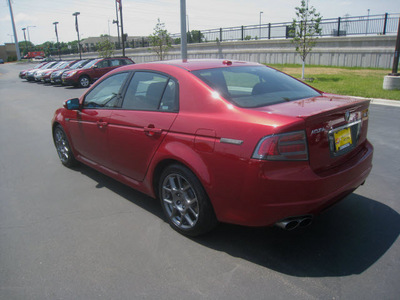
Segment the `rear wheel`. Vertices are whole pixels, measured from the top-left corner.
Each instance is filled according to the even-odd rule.
[[[57,153],[63,165],[70,167],[76,166],[78,163],[75,158],[71,150],[71,148],[66,135],[61,125],[57,125],[54,130],[53,133],[53,138]]]
[[[176,164],[166,168],[161,175],[159,183],[159,195],[162,207],[165,214],[171,227],[180,233],[189,236],[195,236],[206,233],[214,228],[218,224],[214,211],[206,193],[199,180],[190,170],[183,166]]]
[[[85,76],[81,76],[79,79],[79,86],[85,88],[89,87],[90,83],[90,80],[88,76],[84,75]]]

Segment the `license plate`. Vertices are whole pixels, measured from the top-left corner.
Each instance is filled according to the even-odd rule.
[[[335,147],[336,152],[340,151],[352,145],[352,139],[351,132],[350,128],[346,128],[334,133]]]

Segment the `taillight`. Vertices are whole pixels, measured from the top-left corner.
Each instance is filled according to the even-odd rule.
[[[261,139],[258,144],[251,158],[257,159],[264,160],[308,160],[308,151],[307,146],[306,135],[305,131],[298,131],[294,132],[286,133],[267,136]]]

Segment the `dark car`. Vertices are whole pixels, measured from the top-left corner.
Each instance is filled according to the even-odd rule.
[[[4,61],[1,57],[0,60],[0,64],[4,64]]]
[[[126,65],[133,64],[135,63],[131,59],[124,57],[120,58],[110,58],[96,59],[92,61],[86,65],[81,69],[74,70],[68,71],[63,73],[62,78],[62,83],[65,85],[70,85],[82,87],[88,87],[94,82],[102,76],[116,68]]]
[[[62,82],[62,74],[67,71],[78,69],[82,68],[84,66],[88,63],[94,59],[84,59],[82,60],[78,60],[69,67],[65,69],[59,70],[54,71],[51,75],[50,78],[50,82],[53,84],[61,84]]]
[[[205,233],[221,222],[250,226],[266,226],[275,225],[288,229],[310,224],[313,217],[339,201],[363,184],[372,168],[373,148],[367,138],[370,101],[321,92],[281,72],[260,64],[222,60],[186,60],[132,65],[120,68],[107,74],[78,99],[71,99],[55,112],[52,122],[52,133],[59,158],[65,166],[73,166],[79,161],[152,197],[157,197],[171,226],[180,233],[193,236]]]

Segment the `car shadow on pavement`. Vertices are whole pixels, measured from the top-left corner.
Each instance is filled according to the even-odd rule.
[[[221,224],[213,231],[205,235],[190,239],[194,242],[215,250],[224,252],[230,255],[288,275],[302,277],[325,277],[346,276],[363,273],[388,251],[400,234],[400,215],[395,211],[386,205],[354,193],[347,197],[338,204],[315,218],[314,222],[309,227],[292,231],[285,231],[277,227],[259,228],[252,228],[227,224]],[[97,188],[107,188],[165,221],[159,202],[104,175],[86,166],[82,165],[76,170],[98,182]]]
[[[224,224],[208,235],[195,239],[199,243],[206,246],[252,262],[276,271],[293,276],[306,277],[320,277],[345,276],[362,273],[370,267],[388,251],[399,235],[400,231],[400,215],[389,207],[381,203],[353,193],[347,197],[341,202],[316,218],[311,226],[300,230],[286,231],[275,227],[267,228],[249,228]]]

